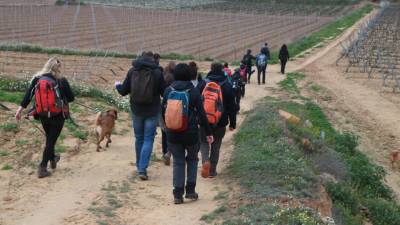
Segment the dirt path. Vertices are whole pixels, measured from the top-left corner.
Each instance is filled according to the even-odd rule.
[[[28,224],[32,225],[41,224],[96,224],[95,217],[87,210],[95,199],[101,195],[101,190],[108,181],[118,181],[130,179],[135,169],[132,165],[134,157],[132,144],[133,140],[131,132],[130,135],[115,137],[111,148],[107,151],[96,154],[94,144],[82,154],[74,157],[70,160],[61,161],[60,166],[50,179],[38,180],[33,176],[21,184],[21,189],[10,193],[14,200],[8,203],[1,214],[0,219],[4,224]],[[213,200],[222,184],[216,180],[198,178],[198,191],[201,199],[195,203],[176,206],[172,204],[172,166],[166,167],[160,162],[153,162],[149,169],[150,180],[146,182],[135,182],[130,194],[135,196],[134,204],[123,207],[117,212],[123,224],[198,224],[201,216],[211,211],[217,206],[217,202]],[[278,67],[274,66],[269,74],[267,87],[260,86],[252,84],[248,86],[246,96],[242,102],[242,112],[250,110],[258,100],[268,95],[270,91],[283,76],[276,73]],[[233,132],[227,132],[223,145],[219,170],[223,172],[223,168],[228,164],[233,148],[232,140]],[[160,156],[161,149],[159,136],[155,142],[155,152]],[[239,125],[243,120],[243,116],[239,115]]]
[[[324,57],[318,57],[318,54],[308,60],[305,69],[307,76],[307,80],[311,81],[323,87],[327,88],[326,96],[320,96],[319,100],[319,104],[323,106],[326,112],[338,128],[344,130],[349,130],[357,133],[361,138],[361,144],[360,149],[371,159],[378,164],[384,167],[388,173],[387,179],[387,183],[394,191],[399,201],[400,199],[400,171],[398,168],[393,170],[389,166],[389,155],[391,151],[399,150],[400,146],[400,105],[398,104],[400,96],[383,90],[378,82],[368,81],[365,74],[363,78],[351,79],[345,75],[343,68],[335,65],[336,60],[340,55],[341,48],[339,44],[344,38],[343,36],[336,41],[331,43],[328,51],[322,50],[325,52]],[[351,33],[352,29],[346,32]],[[370,84],[374,82],[374,86]]]
[[[93,212],[88,210],[95,203],[107,198],[104,188],[109,182],[122,182],[132,180],[134,156],[132,146],[133,138],[131,134],[114,138],[112,146],[107,152],[95,153],[93,145],[85,153],[74,157],[70,160],[63,160],[57,172],[50,179],[38,180],[32,176],[21,184],[21,189],[12,193],[15,199],[4,207],[0,207],[0,224],[10,225],[63,224],[102,224]],[[201,216],[214,210],[218,206],[214,198],[220,191],[225,191],[229,188],[220,180],[203,179],[199,176],[197,190],[200,196],[199,201],[176,206],[172,202],[172,167],[165,166],[160,162],[152,162],[149,170],[150,180],[145,182],[133,180],[130,184],[129,193],[117,196],[123,203],[115,212],[113,224],[143,224],[147,225],[156,224],[199,224]],[[311,74],[310,79],[330,89],[336,94],[338,107],[342,103],[352,109],[351,113],[361,118],[374,122],[379,130],[395,135],[399,133],[399,121],[394,116],[399,113],[399,108],[384,99],[360,86],[354,85],[343,77],[332,65],[335,61],[335,56],[339,51],[338,45],[340,38],[306,59],[289,63],[288,71],[303,69],[306,65]],[[269,67],[267,87],[258,86],[254,84],[247,86],[246,98],[242,100],[242,112],[250,110],[258,100],[268,95],[272,95],[278,81],[285,77],[278,73],[279,65]],[[227,132],[222,149],[219,171],[224,174],[223,168],[229,163],[233,147],[232,138],[234,133]],[[384,157],[379,156],[380,152],[366,151],[380,162],[384,162]],[[161,149],[159,137],[157,137],[154,152],[160,155]],[[388,177],[393,188],[398,181],[392,179],[392,175]],[[244,120],[243,112],[239,117],[239,124]],[[343,36],[347,35],[356,28],[351,29]]]

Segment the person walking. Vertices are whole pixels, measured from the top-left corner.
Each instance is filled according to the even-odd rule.
[[[161,111],[161,101],[160,96],[162,96],[165,89],[165,83],[163,75],[159,68],[154,61],[153,54],[152,52],[145,52],[142,56],[134,61],[133,67],[129,70],[123,83],[116,81],[115,86],[120,95],[124,96],[130,94],[130,100],[132,115],[134,133],[135,137],[136,165],[139,177],[142,180],[148,180],[147,170],[152,152],[154,140],[156,133],[156,128],[158,124]]]
[[[161,116],[160,118],[160,124],[162,136],[162,155],[163,153],[162,159],[165,165],[169,166],[170,164],[171,153],[168,149],[167,137],[166,133],[166,129],[164,121]],[[171,85],[174,81],[174,73],[173,75],[176,66],[176,62],[175,61],[171,61],[164,70],[164,76],[165,86],[167,87]]]
[[[197,64],[193,61],[192,61],[188,63],[190,71],[191,77],[191,81],[194,87],[198,87],[200,83],[203,83],[204,81],[201,76],[198,72],[198,68]]]
[[[201,173],[202,177],[207,178],[207,177],[212,178],[217,176],[217,168],[222,140],[225,135],[226,127],[229,123],[229,130],[233,131],[236,127],[236,122],[237,108],[235,94],[231,84],[228,82],[223,70],[222,64],[218,63],[213,63],[211,66],[211,70],[208,74],[205,80],[205,85],[200,87],[203,97],[205,111],[208,115],[208,121],[210,124],[214,141],[211,146],[207,140],[207,133],[205,129],[200,129],[200,149],[202,157],[202,162],[203,164]],[[215,102],[209,101],[213,99],[207,96],[216,96],[213,94],[218,94],[221,90],[222,98],[218,101]]]
[[[246,54],[243,56],[242,63],[246,65],[247,69],[246,67],[247,76],[248,76],[246,80],[248,81],[246,82],[250,84],[250,79],[253,72],[252,69],[253,64],[253,60],[257,59],[250,53],[252,52],[251,49],[248,49]]]
[[[208,123],[206,114],[204,110],[200,93],[198,89],[194,87],[191,81],[192,77],[190,67],[186,64],[181,64],[177,65],[174,71],[174,76],[175,80],[170,87],[166,88],[163,100],[163,109],[162,113],[167,129],[167,133],[168,145],[173,157],[173,195],[175,204],[180,204],[184,203],[183,196],[186,188],[185,198],[193,200],[198,200],[198,195],[195,190],[197,177],[199,142],[199,133],[198,122],[204,132],[207,143],[211,144],[213,141],[213,137],[211,134],[211,129]],[[187,174],[185,180],[185,169],[187,169]]]
[[[270,53],[269,46],[268,48],[268,44],[266,41],[263,47],[262,47],[260,52],[266,55],[268,60],[271,58]]]
[[[281,73],[284,74],[285,74],[285,70],[286,64],[287,62],[290,58],[287,46],[285,45],[287,44],[283,44],[281,48],[279,53],[279,57],[281,64]]]
[[[266,54],[265,54],[261,51],[256,57],[257,76],[258,81],[258,85],[260,85],[261,80],[260,79],[261,72],[262,74],[262,84],[265,84],[266,71],[267,65],[267,61],[268,59]]]
[[[60,159],[60,155],[55,154],[55,145],[64,125],[64,121],[69,118],[68,103],[74,101],[74,95],[66,78],[61,76],[61,61],[57,58],[54,57],[49,59],[42,69],[34,75],[29,88],[26,93],[15,115],[17,121],[21,120],[23,111],[29,104],[34,97],[35,101],[35,105],[29,114],[34,116],[34,118],[40,120],[40,121],[45,132],[46,140],[45,148],[43,152],[42,160],[38,168],[38,177],[42,178],[50,176],[51,174],[47,169],[49,161],[51,169],[55,170]]]

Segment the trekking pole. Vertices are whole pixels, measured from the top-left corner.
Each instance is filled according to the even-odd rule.
[[[31,124],[45,136],[46,136],[45,132],[39,127],[35,124],[29,119],[29,115],[25,116],[24,118],[30,122],[31,122]]]
[[[11,109],[4,105],[5,104],[0,103],[0,107],[7,111],[11,111]]]
[[[91,107],[85,105],[76,101],[73,103],[76,104],[91,110],[96,113],[100,112],[99,111],[98,109],[95,109]]]

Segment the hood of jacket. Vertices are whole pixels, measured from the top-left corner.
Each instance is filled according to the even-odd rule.
[[[156,69],[160,67],[155,63],[153,59],[149,57],[141,57],[137,59],[135,59],[132,63],[132,64],[134,67],[134,68],[139,70],[143,68],[147,68]]]
[[[209,72],[206,78],[207,79],[208,79],[212,81],[219,82],[223,82],[226,78],[224,71],[213,71]]]
[[[175,89],[176,90],[180,91],[187,90],[194,88],[194,87],[191,81],[174,81],[171,85],[171,87]]]

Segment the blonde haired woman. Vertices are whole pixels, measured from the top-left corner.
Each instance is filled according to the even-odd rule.
[[[57,168],[57,163],[60,159],[60,155],[55,155],[55,151],[54,147],[63,127],[65,119],[69,117],[68,103],[74,101],[74,96],[67,80],[61,76],[61,61],[57,58],[54,57],[49,59],[41,71],[37,72],[33,77],[30,86],[15,115],[16,120],[20,121],[23,110],[28,106],[32,99],[35,99],[35,105],[33,110],[28,114],[33,114],[36,119],[40,120],[46,135],[46,145],[43,153],[43,157],[38,169],[38,177],[42,178],[52,175],[47,169],[48,163],[50,160],[50,165],[53,170]]]

